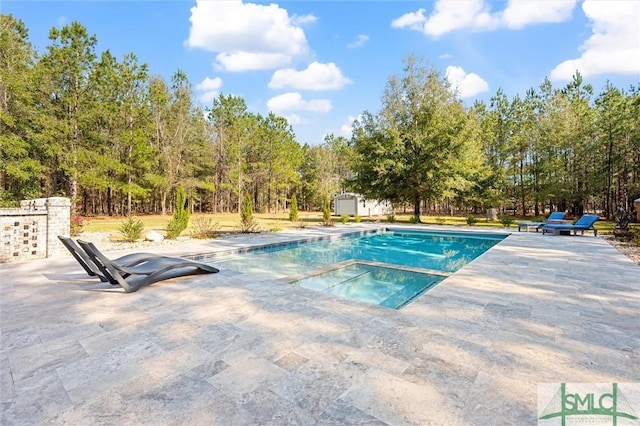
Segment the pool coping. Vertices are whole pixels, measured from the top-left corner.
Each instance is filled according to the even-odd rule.
[[[640,383],[640,268],[600,238],[589,236],[556,236],[515,232],[399,311],[350,301],[245,274],[221,273],[166,280],[129,295],[87,276],[70,256],[0,266],[0,327],[2,342],[0,353],[1,424],[87,423],[258,424],[537,424],[539,410],[548,402],[539,396],[540,385],[560,383]],[[186,247],[158,247],[158,253],[172,255],[225,250],[375,228],[384,224],[312,229],[193,243]],[[625,390],[628,399],[639,395]]]

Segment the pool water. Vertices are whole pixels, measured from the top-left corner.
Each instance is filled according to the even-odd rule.
[[[397,309],[462,267],[492,247],[507,236],[503,234],[489,234],[404,230],[388,230],[384,232],[285,246],[263,248],[216,262],[218,266],[244,273],[258,274],[266,279],[296,278],[289,280],[294,284],[351,299]]]
[[[349,299],[378,305],[390,308],[397,309],[442,280],[445,276],[415,272],[399,269],[355,263],[347,266],[332,270],[321,275],[312,276],[295,281],[295,283],[306,288],[324,292]]]

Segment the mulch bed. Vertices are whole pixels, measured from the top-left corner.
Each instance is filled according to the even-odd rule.
[[[600,236],[604,239],[611,245],[617,249],[617,250],[625,255],[637,264],[640,265],[640,246],[632,243],[631,242],[621,241],[617,239],[611,234],[607,234]]]

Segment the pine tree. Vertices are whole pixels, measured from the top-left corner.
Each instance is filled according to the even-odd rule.
[[[187,228],[190,214],[187,202],[185,190],[182,186],[179,186],[176,193],[176,209],[171,220],[169,222],[166,229],[166,238],[171,239],[175,239]]]
[[[298,210],[298,205],[296,195],[294,194],[291,199],[291,203],[289,216],[289,220],[293,222],[298,221],[299,217]]]
[[[253,202],[250,194],[246,193],[242,201],[241,208],[241,232],[246,233],[254,232],[257,227],[257,223],[254,217]]]
[[[326,226],[331,226],[332,224],[331,217],[330,202],[329,197],[325,194],[323,201],[323,224]]]

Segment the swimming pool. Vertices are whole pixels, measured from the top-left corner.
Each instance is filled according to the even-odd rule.
[[[388,229],[381,232],[353,235],[331,240],[322,240],[308,243],[261,248],[241,255],[237,255],[214,262],[218,266],[244,273],[260,274],[266,279],[286,279],[293,284],[351,299],[397,309],[403,306],[504,239],[507,234],[429,231],[406,229]]]

